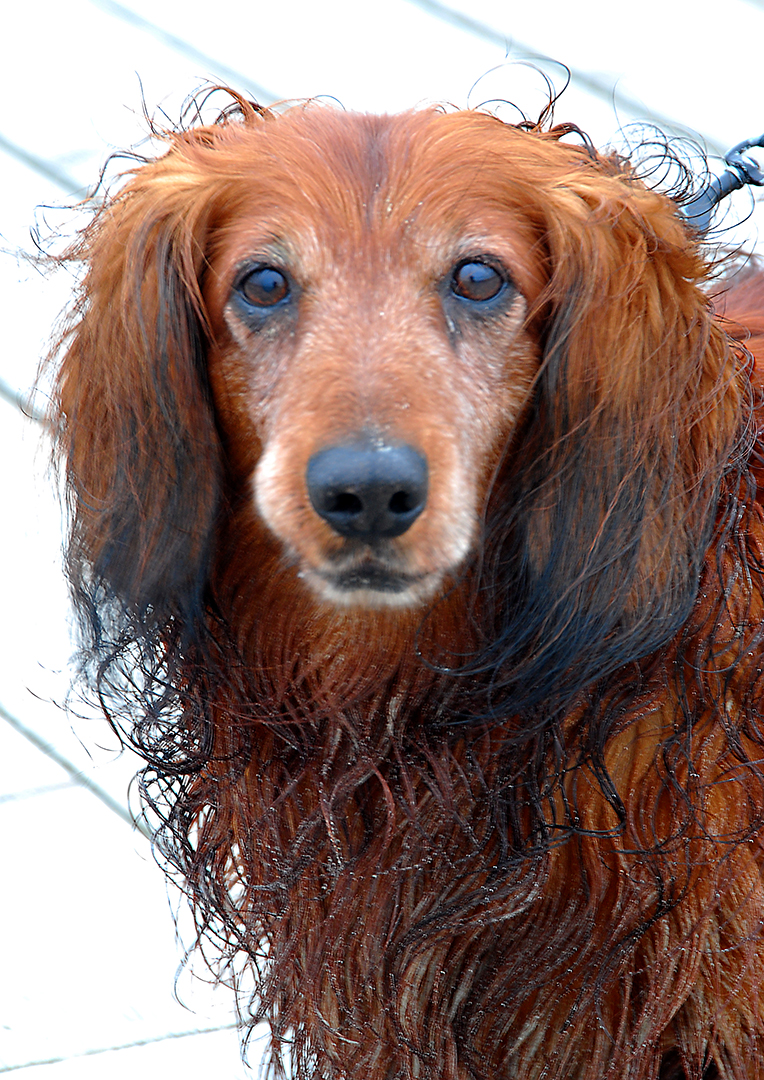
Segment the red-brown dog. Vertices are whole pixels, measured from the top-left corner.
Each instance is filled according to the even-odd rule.
[[[160,845],[187,882],[202,932],[248,959],[257,984],[251,1015],[270,1020],[275,1064],[286,1054],[294,1077],[370,1080],[569,1080],[764,1077],[762,602],[764,525],[754,476],[760,464],[752,354],[762,343],[764,285],[750,274],[715,312],[709,297],[710,264],[674,200],[650,190],[625,163],[569,138],[572,128],[514,127],[477,112],[361,116],[310,104],[275,116],[240,101],[236,113],[172,137],[167,155],[141,166],[97,215],[70,256],[88,263],[81,297],[63,343],[56,419],[73,512],[68,565],[86,636],[85,666],[116,725],[132,724],[132,739],[147,761],[147,794],[164,819]]]

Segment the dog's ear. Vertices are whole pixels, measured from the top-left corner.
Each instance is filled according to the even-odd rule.
[[[543,351],[537,394],[524,439],[512,461],[508,496],[494,525],[506,547],[502,556],[509,588],[502,601],[496,650],[497,682],[514,687],[516,704],[532,705],[548,697],[550,686],[562,693],[575,690],[658,647],[686,621],[696,596],[701,568],[711,534],[722,476],[739,434],[746,381],[741,372],[743,361],[715,320],[703,290],[708,266],[670,200],[612,167],[611,163],[584,162],[533,196],[548,277],[534,315]]]
[[[185,161],[184,146],[204,138],[204,129],[180,139],[167,156],[138,170],[117,196],[101,209],[67,257],[84,262],[86,272],[72,322],[58,348],[63,354],[54,401],[59,453],[65,468],[71,523],[68,567],[76,600],[93,612],[111,599],[138,620],[147,619],[155,628],[174,615],[194,616],[198,610],[219,497],[221,455],[206,379],[206,326],[200,287],[210,214],[199,173]]]

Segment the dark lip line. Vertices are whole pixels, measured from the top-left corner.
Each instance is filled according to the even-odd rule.
[[[382,592],[402,592],[425,579],[428,575],[424,574],[408,575],[386,569],[380,565],[365,566],[355,567],[340,571],[330,572],[324,570],[318,571],[320,577],[326,582],[335,588],[345,591],[350,591],[361,588]]]

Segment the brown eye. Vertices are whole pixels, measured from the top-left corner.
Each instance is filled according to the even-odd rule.
[[[261,266],[248,273],[239,284],[238,289],[245,300],[251,305],[258,307],[271,307],[283,301],[288,297],[290,290],[286,276],[278,269],[268,266]]]
[[[506,283],[506,279],[493,267],[484,262],[474,261],[466,261],[459,264],[455,269],[452,276],[451,289],[458,296],[474,302],[481,302],[491,300],[499,294]]]

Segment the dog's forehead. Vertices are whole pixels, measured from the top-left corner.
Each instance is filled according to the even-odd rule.
[[[374,245],[386,253],[416,249],[420,256],[449,260],[457,249],[469,254],[506,241],[510,261],[516,262],[538,239],[523,209],[529,180],[522,176],[537,149],[533,137],[483,114],[428,111],[376,116],[313,106],[273,118],[241,134],[242,147],[250,166],[239,174],[237,197],[231,202],[227,217],[228,256],[234,263],[259,246],[297,250],[303,256],[350,258],[361,250],[367,263]]]
[[[256,188],[268,187],[267,204],[280,192],[292,199],[299,192],[307,202],[329,214],[334,207],[346,214],[351,206],[366,217],[404,215],[431,204],[441,211],[467,205],[473,211],[480,205],[504,206],[512,187],[522,183],[522,175],[542,146],[530,135],[479,113],[444,114],[433,110],[392,115],[353,114],[314,107],[267,121],[250,132],[251,180]]]

